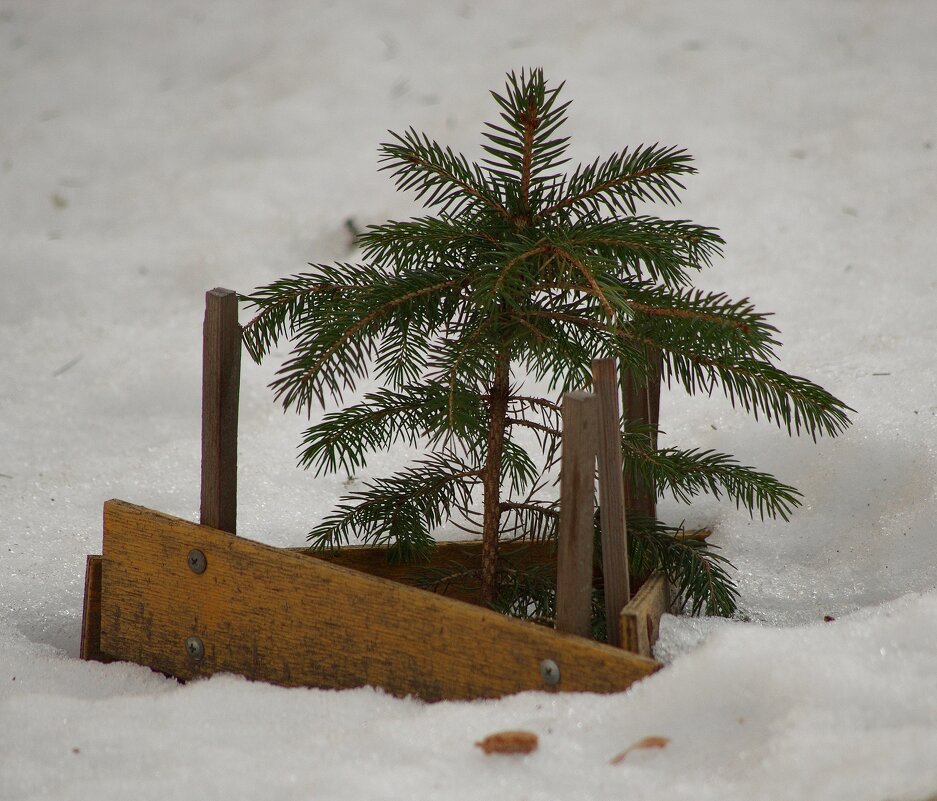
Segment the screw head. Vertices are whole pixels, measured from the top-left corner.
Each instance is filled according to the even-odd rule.
[[[204,656],[204,645],[201,639],[196,636],[191,636],[186,639],[185,646],[188,656],[195,661],[200,661]]]
[[[543,682],[549,686],[554,686],[560,682],[560,671],[559,667],[555,661],[551,659],[544,659],[540,664],[540,672]]]
[[[200,549],[192,549],[189,553],[187,559],[187,563],[192,572],[199,574],[204,573],[207,567],[207,560],[205,555]]]

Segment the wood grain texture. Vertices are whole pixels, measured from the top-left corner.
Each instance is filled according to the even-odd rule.
[[[592,605],[595,465],[598,436],[597,400],[593,394],[585,392],[572,392],[564,395],[562,403],[562,417],[563,423],[556,599],[556,629],[585,637],[591,636],[591,609]]]
[[[646,379],[636,377],[630,372],[624,372],[622,384],[623,415],[627,429],[629,423],[654,429],[649,436],[652,449],[657,449],[657,437],[656,430],[659,425],[661,386],[661,355],[659,350],[647,347],[647,357],[649,365],[649,373]],[[656,517],[656,507],[657,497],[656,486],[650,482],[634,482],[626,473],[625,480],[626,509],[647,517]]]
[[[206,305],[203,330],[202,442],[201,485],[201,506],[200,519],[203,524],[232,533],[236,532],[237,482],[237,442],[241,341],[241,331],[238,321],[237,294],[231,290],[216,288],[206,293]]]
[[[599,430],[597,455],[602,548],[603,576],[608,642],[616,647],[622,644],[619,615],[631,596],[630,589],[620,420],[618,367],[615,359],[600,359],[592,362],[593,388],[597,398]]]
[[[558,632],[428,592],[367,575],[293,551],[278,549],[119,501],[105,504],[101,646],[104,653],[186,679],[227,671],[283,685],[343,688],[375,684],[397,695],[412,694],[428,700],[494,697],[526,690],[617,692],[658,669],[660,664],[615,648]],[[562,675],[556,688],[545,686],[540,674],[540,662],[549,658],[556,662]],[[204,552],[208,566],[201,575],[190,571],[186,558],[193,547]],[[201,637],[205,657],[195,662],[184,647],[189,636]]]
[[[86,559],[86,565],[80,647],[80,659],[105,662],[112,661],[101,652],[100,644],[101,634],[101,595],[102,555],[89,555]]]
[[[480,603],[480,580],[482,561],[482,544],[480,540],[437,543],[427,563],[419,564],[392,563],[387,560],[387,548],[383,546],[344,546],[335,550],[320,551],[300,550],[301,552],[334,564],[413,586],[418,586],[449,597],[476,604]],[[557,556],[556,540],[508,541],[500,543],[498,558],[502,565],[520,571],[549,564],[555,565]],[[471,575],[446,582],[430,583],[445,571],[455,572],[468,571]]]
[[[665,575],[656,572],[648,578],[621,612],[620,623],[622,634],[622,647],[635,654],[650,658],[659,634],[660,618],[670,608],[670,585]]]

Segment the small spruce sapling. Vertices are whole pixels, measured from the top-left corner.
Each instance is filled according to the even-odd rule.
[[[359,471],[370,453],[401,443],[424,448],[425,456],[391,476],[372,480],[346,497],[308,536],[316,547],[336,547],[352,538],[388,546],[389,558],[419,563],[434,547],[433,531],[446,521],[477,528],[482,540],[481,601],[528,616],[550,618],[549,571],[517,572],[498,560],[499,540],[556,536],[557,502],[541,497],[559,446],[559,395],[589,386],[592,358],[617,358],[623,383],[653,380],[657,371],[692,394],[721,388],[730,402],[793,433],[837,435],[849,424],[846,405],[812,382],[784,372],[773,363],[778,331],[748,301],[691,288],[691,275],[721,254],[722,239],[714,228],[638,214],[639,203],[677,204],[683,178],[696,172],[686,151],[674,147],[638,146],[563,172],[569,140],[561,134],[569,104],[560,100],[562,85],[550,87],[539,68],[508,74],[504,93],[493,93],[500,119],[486,124],[483,161],[475,163],[410,128],[380,147],[381,160],[400,190],[411,190],[434,215],[369,227],[358,238],[364,263],[323,265],[265,286],[243,299],[258,311],[244,330],[245,345],[258,363],[285,336],[293,348],[272,385],[283,408],[309,412],[329,397],[340,405],[365,377],[383,385],[304,431],[300,463],[318,472]],[[686,501],[699,493],[724,494],[754,514],[785,518],[800,501],[799,491],[720,452],[656,447],[656,433],[629,426],[622,429],[627,478]],[[693,612],[732,613],[737,598],[726,560],[709,546],[639,514],[629,515],[632,572],[666,571]],[[549,388],[549,398],[524,388],[525,376]],[[541,453],[530,453],[519,432],[534,432]],[[472,511],[480,489],[481,509]]]

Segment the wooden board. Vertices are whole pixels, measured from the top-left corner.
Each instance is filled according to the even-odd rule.
[[[456,565],[472,570],[481,570],[481,541],[438,542],[428,563],[417,565],[388,562],[386,546],[347,546],[332,551],[314,552],[307,548],[288,549],[293,552],[313,557],[367,574],[422,588],[469,603],[479,603],[479,582],[442,582],[430,587],[426,584],[433,571],[449,569]],[[88,555],[86,565],[80,655],[82,659],[106,662],[111,660],[100,651],[102,555]],[[556,544],[551,540],[509,541],[499,546],[499,557],[509,562],[513,568],[519,570],[556,561]]]
[[[659,634],[660,617],[670,609],[670,585],[665,575],[656,572],[648,578],[621,612],[620,621],[622,636],[622,647],[633,653],[650,658]]]
[[[621,437],[621,421],[619,403],[619,372],[616,359],[597,359],[592,362],[593,388],[597,398],[599,430],[597,457],[602,547],[602,566],[608,642],[616,646],[621,646],[620,613],[631,597],[628,552]]]
[[[241,343],[241,331],[238,321],[238,294],[232,290],[216,288],[206,293],[206,306],[203,329],[202,449],[200,522],[231,533],[236,532],[237,484],[237,440]]]
[[[605,645],[504,616],[493,611],[361,573],[298,553],[278,549],[119,501],[105,504],[101,610],[101,651],[187,680],[225,670],[281,685],[344,688],[373,684],[398,695],[412,694],[428,700],[494,697],[526,690],[617,692],[660,668],[657,662]],[[543,660],[553,660],[559,669],[559,682],[551,687],[540,674]],[[198,575],[187,562],[193,548],[203,552],[207,568]],[[205,652],[200,660],[192,658],[186,641],[198,636]]]
[[[105,662],[111,661],[101,650],[100,646],[101,628],[101,593],[102,555],[89,555],[86,559],[86,565],[80,650],[81,659]]]
[[[480,600],[481,540],[437,543],[427,564],[390,563],[387,558],[387,548],[383,546],[344,546],[336,550],[316,551],[296,549],[300,553],[371,575],[422,588],[466,602],[478,604]],[[499,543],[498,559],[518,571],[546,564],[555,564],[557,557],[556,540],[528,540],[524,541],[508,541]],[[475,571],[476,576],[446,583],[432,583],[442,572]]]
[[[592,393],[570,392],[563,395],[562,408],[563,433],[560,478],[560,503],[558,527],[558,551],[556,593],[556,629],[588,638],[591,633],[592,591],[594,543],[594,500],[595,466],[599,429],[596,397]]]
[[[643,427],[650,427],[649,442],[651,448],[656,450],[658,446],[657,430],[659,426],[661,386],[662,360],[660,351],[647,346],[648,374],[643,379],[628,371],[624,373],[622,387],[623,415],[627,431],[629,424],[636,424]],[[653,482],[633,482],[631,476],[625,473],[625,491],[626,505],[628,510],[650,518],[656,517],[657,490]]]

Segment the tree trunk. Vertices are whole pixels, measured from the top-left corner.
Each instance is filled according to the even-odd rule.
[[[489,408],[489,426],[486,459],[482,474],[484,500],[483,514],[482,568],[481,603],[488,606],[494,600],[496,584],[496,568],[501,511],[500,502],[500,478],[506,417],[509,396],[510,362],[508,353],[501,353],[499,357],[490,391]]]

